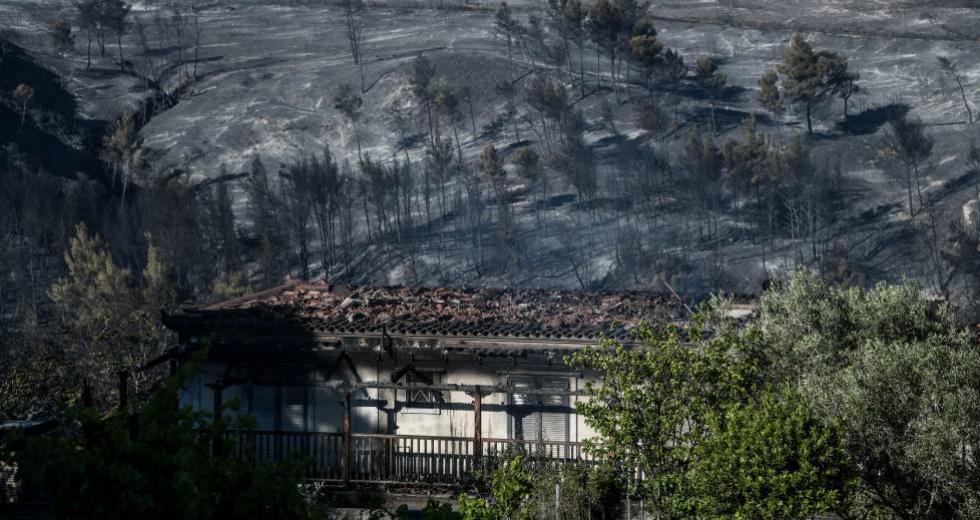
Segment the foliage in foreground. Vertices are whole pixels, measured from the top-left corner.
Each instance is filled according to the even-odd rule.
[[[974,459],[980,440],[980,353],[975,336],[957,322],[947,305],[929,301],[918,286],[908,282],[898,285],[880,284],[870,290],[832,288],[813,274],[802,272],[791,278],[784,289],[767,293],[762,300],[760,316],[768,356],[772,361],[772,377],[786,380],[797,386],[823,420],[841,425],[844,445],[859,476],[858,489],[846,505],[845,513],[852,517],[938,519],[980,517],[980,471]]]
[[[43,334],[27,334],[32,339],[21,349],[7,351],[10,358],[0,361],[6,370],[0,381],[0,415],[25,416],[40,412],[56,413],[79,402],[79,390],[86,383],[92,387],[95,406],[104,411],[116,400],[117,370],[128,370],[137,394],[153,383],[157,373],[138,369],[161,354],[172,339],[172,334],[159,321],[160,310],[171,308],[175,304],[176,294],[170,278],[170,270],[151,239],[146,251],[146,265],[138,276],[117,264],[107,242],[96,234],[91,234],[84,225],[78,224],[63,257],[69,273],[52,284],[48,294],[57,311],[50,322],[56,329]]]
[[[546,459],[540,459],[522,449],[504,452],[492,462],[489,469],[478,476],[478,494],[464,493],[458,497],[459,506],[458,517],[464,520],[534,520],[540,518],[554,518],[572,520],[584,518],[609,519],[622,517],[621,502],[623,495],[622,472],[607,465],[557,465]]]
[[[696,446],[692,463],[686,479],[691,497],[688,507],[702,518],[772,519],[805,518],[815,512],[832,510],[846,495],[850,481],[847,460],[835,425],[825,425],[811,413],[800,395],[793,390],[786,389],[778,392],[768,392],[755,402],[733,405],[726,412],[713,416],[708,425],[712,433]]]
[[[214,419],[211,414],[179,407],[176,398],[183,378],[173,378],[154,393],[138,415],[118,413],[102,419],[92,408],[72,411],[62,435],[9,441],[3,448],[14,452],[26,484],[38,486],[50,494],[60,515],[77,519],[144,518],[148,519],[273,518],[298,519],[311,517],[313,512],[299,487],[305,476],[305,467],[300,460],[251,464],[234,457],[235,445],[224,437],[231,424],[224,418]]]
[[[627,348],[614,343],[573,356],[570,360],[600,373],[600,384],[590,387],[594,398],[578,407],[590,426],[600,434],[589,446],[602,461],[640,467],[650,478],[630,485],[645,496],[654,512],[674,517],[739,518],[801,518],[814,513],[833,511],[847,518],[920,519],[977,518],[980,514],[980,473],[974,455],[980,442],[980,354],[975,336],[959,324],[947,305],[929,300],[913,283],[882,284],[870,289],[832,287],[810,272],[800,272],[762,297],[758,319],[740,328],[711,316],[711,306],[684,328],[658,332],[647,328],[638,335],[643,348]]]
[[[771,384],[766,369],[768,363],[760,346],[761,332],[757,326],[740,328],[723,320],[712,308],[712,303],[686,327],[658,331],[648,327],[639,331],[640,348],[629,348],[614,342],[571,356],[570,361],[599,373],[599,383],[587,386],[593,398],[577,407],[599,437],[587,441],[587,447],[596,457],[610,465],[638,468],[647,478],[626,483],[654,513],[674,517],[743,518],[793,518],[826,511],[842,498],[849,463],[841,448],[834,424],[820,424],[800,399],[791,402]]]

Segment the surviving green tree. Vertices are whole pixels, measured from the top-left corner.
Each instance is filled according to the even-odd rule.
[[[250,417],[237,419],[238,400],[225,403],[221,417],[189,407],[180,407],[175,397],[192,374],[189,363],[179,376],[168,381],[152,394],[137,415],[118,413],[103,417],[92,408],[74,410],[67,416],[63,434],[22,439],[4,439],[3,451],[12,450],[25,482],[39,486],[50,496],[60,516],[80,519],[133,518],[158,519],[183,518],[205,519],[232,518],[254,519],[267,518],[303,519],[313,518],[314,508],[300,491],[306,465],[301,460],[292,458],[276,463],[252,463],[237,456],[239,445],[228,437],[229,431],[250,426]]]
[[[720,412],[725,404],[742,402],[756,391],[760,370],[749,340],[755,331],[740,332],[731,327],[706,328],[707,316],[701,315],[684,329],[672,328],[662,332],[647,326],[635,331],[636,342],[643,348],[633,348],[611,341],[605,341],[601,348],[584,350],[568,356],[571,363],[600,373],[598,382],[585,384],[591,399],[577,403],[577,410],[597,435],[585,441],[586,448],[603,462],[623,469],[623,478],[633,494],[644,494],[652,511],[670,517],[683,513],[686,507],[685,480],[697,446],[705,436],[711,415]],[[641,481],[636,481],[628,468],[638,468],[646,477]]]
[[[708,422],[709,433],[695,449],[692,465],[686,479],[690,495],[690,512],[700,518],[778,520],[793,518],[804,518],[834,510],[847,495],[851,481],[849,460],[843,447],[839,427],[833,423],[824,423],[810,411],[804,399],[793,388],[777,391],[767,391],[757,400],[729,406],[721,413],[713,415]]]
[[[846,518],[963,519],[980,516],[980,491],[975,484],[980,478],[980,472],[969,454],[980,433],[980,360],[974,334],[959,324],[948,305],[929,300],[919,287],[908,282],[897,285],[881,284],[869,290],[832,288],[811,272],[799,272],[780,289],[766,293],[761,300],[760,322],[772,376],[795,384],[822,422],[839,424],[844,447],[857,473],[856,491],[846,505]]]
[[[786,98],[803,106],[808,133],[813,133],[812,111],[815,106],[825,101],[830,94],[836,93],[846,100],[855,92],[857,76],[849,71],[846,60],[835,53],[827,50],[815,51],[810,43],[800,34],[794,34],[789,47],[785,52],[782,63],[776,65],[776,71],[783,76],[782,87]]]

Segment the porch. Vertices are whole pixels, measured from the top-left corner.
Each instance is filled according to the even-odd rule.
[[[517,449],[532,456],[541,464],[561,464],[593,461],[592,457],[583,450],[580,442],[528,441],[517,439],[480,438],[352,433],[242,431],[233,433],[237,440],[238,456],[245,460],[269,462],[283,460],[290,456],[300,456],[307,462],[309,479],[345,485],[354,484],[393,484],[449,486],[467,481],[482,464],[512,449]]]
[[[515,449],[534,458],[536,463],[546,465],[585,462],[594,460],[583,449],[582,443],[548,436],[545,421],[535,420],[527,423],[537,428],[518,428],[516,438],[484,437],[484,396],[503,393],[519,403],[507,408],[507,420],[523,425],[522,417],[534,417],[535,410],[550,410],[565,422],[573,410],[564,400],[558,405],[530,404],[536,396],[549,397],[554,401],[582,395],[584,391],[555,388],[531,388],[527,386],[490,386],[451,384],[398,384],[371,382],[348,384],[319,383],[319,388],[335,388],[343,396],[339,413],[340,431],[309,431],[299,427],[291,430],[280,428],[230,432],[239,459],[259,462],[280,461],[297,455],[307,462],[309,479],[345,485],[358,484],[454,485],[465,482],[486,462]],[[459,392],[472,398],[472,403],[454,403],[470,409],[472,414],[472,436],[413,435],[356,431],[353,427],[354,392],[380,389],[414,391]],[[212,384],[214,413],[221,413],[225,383]],[[276,425],[301,426],[277,420]]]

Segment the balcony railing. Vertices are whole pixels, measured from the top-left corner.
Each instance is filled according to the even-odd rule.
[[[475,469],[511,448],[517,448],[530,455],[539,464],[553,464],[591,462],[591,457],[583,451],[580,442],[530,441],[508,439],[374,434],[342,433],[236,431],[238,455],[247,461],[278,461],[297,454],[309,463],[308,475],[311,479],[349,483],[457,484],[472,478]]]

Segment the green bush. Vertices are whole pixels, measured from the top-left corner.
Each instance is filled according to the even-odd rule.
[[[831,510],[846,496],[849,480],[849,464],[836,426],[822,423],[812,415],[805,402],[797,392],[789,389],[777,392],[768,392],[757,402],[735,405],[709,421],[711,433],[696,448],[687,476],[690,511],[699,518],[778,520],[790,518],[804,518]]]
[[[137,415],[118,412],[103,418],[90,408],[69,412],[64,434],[26,439],[8,439],[4,449],[13,452],[26,484],[38,486],[51,496],[59,515],[76,519],[174,519],[248,519],[271,518],[296,519],[311,518],[315,509],[304,497],[300,487],[305,478],[305,463],[297,458],[277,463],[247,463],[235,457],[236,443],[226,438],[230,422],[207,413],[179,407],[176,396],[185,378],[175,378],[153,393]]]
[[[860,477],[856,492],[843,506],[848,518],[980,519],[980,470],[972,455],[980,435],[980,352],[974,332],[961,325],[945,303],[930,301],[915,283],[881,284],[869,289],[831,287],[811,273],[803,272],[792,277],[784,288],[766,294],[762,300],[760,320],[774,376],[797,386],[822,422],[839,424],[844,446]]]
[[[523,446],[517,446],[486,462],[491,469],[481,474],[477,487],[486,491],[482,494],[464,494],[459,497],[459,514],[463,520],[535,520],[542,517],[575,520],[583,518],[608,519],[620,517],[624,488],[622,472],[608,465],[574,464],[558,465],[547,459],[539,459],[525,452]]]

